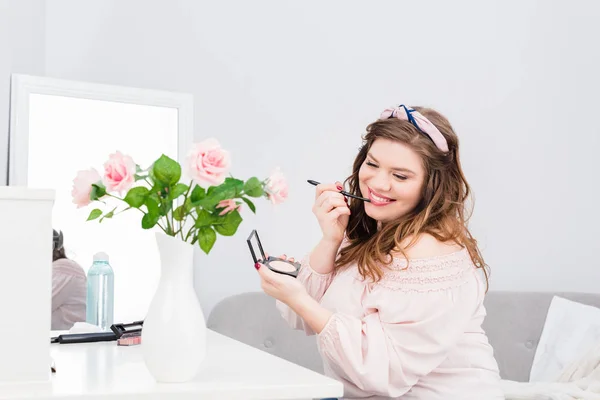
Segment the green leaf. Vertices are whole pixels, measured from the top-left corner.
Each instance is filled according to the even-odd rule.
[[[103,218],[112,218],[114,216],[114,212],[116,209],[116,208],[110,211],[110,212],[103,216]]]
[[[246,203],[253,213],[256,213],[256,208],[253,202],[248,199],[249,198],[242,197],[241,199]]]
[[[182,195],[186,193],[188,189],[188,185],[181,183],[177,183],[172,189],[169,194],[169,199],[173,200]]]
[[[215,231],[211,227],[205,226],[199,229],[198,235],[199,247],[208,255],[213,246],[216,241],[217,237]]]
[[[221,200],[235,198],[236,196],[236,188],[235,184],[228,183],[224,183],[218,186],[213,186],[208,189],[207,197],[219,197]]]
[[[99,222],[102,222],[104,219],[109,218],[109,219],[113,217],[114,215],[114,211],[116,210],[116,206],[115,208],[103,216],[102,217]]]
[[[215,230],[220,234],[224,236],[232,236],[236,233],[237,229],[242,221],[242,219],[238,211],[232,211],[224,216],[219,222],[219,224],[214,224]]]
[[[199,228],[212,225],[218,219],[206,210],[202,209],[200,209],[197,213],[197,218],[195,224],[195,226]]]
[[[157,182],[159,182],[165,186],[170,186],[174,185],[179,182],[179,180],[181,177],[181,168],[179,164],[174,160],[163,154],[154,164],[152,170],[155,178]]]
[[[262,184],[258,178],[254,177],[251,177],[244,185],[244,189],[243,187],[245,194],[246,194],[251,197],[259,197],[263,196],[264,193],[262,188]]]
[[[173,202],[171,201],[165,201],[160,203],[160,215],[163,216],[167,216],[167,215],[171,210],[173,206]]]
[[[187,197],[183,205],[185,208],[186,213],[193,209],[194,207],[194,206],[190,197]]]
[[[149,191],[153,194],[157,194],[157,195],[161,193],[163,189],[163,187],[160,183],[156,182],[152,185],[152,186]]]
[[[205,198],[198,203],[203,207],[207,209],[214,210],[220,201],[235,198],[236,196],[236,190],[235,186],[222,184],[222,185],[210,187]]]
[[[90,200],[93,201],[99,200],[101,198],[106,195],[106,190],[105,186],[101,183],[96,183],[98,184],[92,184],[92,188],[90,192]]]
[[[173,199],[174,199],[184,194],[189,190],[189,186],[185,184],[181,183],[177,183],[171,192],[171,195]]]
[[[239,197],[241,194],[243,190],[244,186],[244,182],[241,180],[229,177],[227,177],[221,186],[226,186],[224,187],[235,189],[235,195],[231,197]]]
[[[142,180],[146,179],[148,176],[149,175],[144,175],[136,174],[134,175],[135,179],[136,182]]]
[[[147,169],[148,177],[150,178],[151,182],[156,183],[157,181],[157,180],[154,173],[154,163]]]
[[[96,219],[102,215],[102,210],[98,209],[95,209],[91,211],[87,219],[87,221],[90,221]]]
[[[181,221],[185,218],[186,212],[185,204],[176,208],[173,213],[173,218],[177,221]]]
[[[192,191],[190,197],[192,205],[196,205],[202,200],[206,197],[206,193],[205,189],[198,185],[196,185]]]
[[[151,197],[147,197],[145,204],[147,208],[147,212],[142,219],[142,229],[150,229],[154,227],[158,222],[160,218],[160,211],[158,203]]]
[[[152,191],[148,197],[148,199],[153,199],[157,206],[160,203],[161,199],[158,193],[152,193]],[[145,204],[147,205],[147,200]]]
[[[141,207],[145,202],[149,194],[149,190],[145,187],[139,186],[141,187],[135,187],[129,190],[124,199],[127,204],[132,207],[137,208]]]
[[[153,217],[153,215],[149,214],[147,214],[142,217],[142,228],[145,229],[150,229],[154,227],[158,222],[158,218]]]

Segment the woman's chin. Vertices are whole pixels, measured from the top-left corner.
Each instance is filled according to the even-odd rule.
[[[365,211],[366,215],[375,220],[382,223],[385,223],[396,220],[402,217],[402,213],[392,210],[386,210],[386,207],[377,207],[370,204],[365,204]]]
[[[386,219],[387,213],[377,208],[367,204],[365,204],[365,212],[367,216],[377,221],[381,221]]]

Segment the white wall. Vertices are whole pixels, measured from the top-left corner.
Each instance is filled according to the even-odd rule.
[[[6,185],[7,179],[7,164],[10,96],[10,79],[11,73],[21,73],[39,75],[44,74],[45,54],[45,43],[44,39],[45,27],[45,0],[0,0],[0,185]]]
[[[258,217],[248,216],[234,238],[220,238],[210,257],[198,256],[196,287],[206,312],[223,296],[260,288],[244,241],[248,231],[257,226],[269,252],[300,256],[311,248],[318,238],[318,227],[310,212],[313,189],[304,182],[309,178],[326,181],[345,178],[360,141],[360,134],[384,107],[398,102],[435,106],[450,118],[462,140],[463,165],[477,198],[473,226],[492,271],[492,289],[598,291],[600,264],[595,252],[600,218],[597,210],[599,161],[596,155],[600,139],[595,115],[598,105],[600,58],[598,51],[600,5],[592,0],[567,2],[527,1],[512,2],[309,1],[298,2],[266,1],[103,1],[55,0],[47,3],[45,72],[50,76],[71,79],[190,92],[195,96],[196,139],[215,136],[233,153],[234,173],[244,178],[254,173],[264,177],[275,164],[281,166],[292,184],[291,200],[277,209],[258,201]]]

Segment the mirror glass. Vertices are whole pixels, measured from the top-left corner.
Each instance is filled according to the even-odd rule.
[[[105,251],[114,272],[114,324],[143,320],[159,280],[160,262],[153,231],[141,228],[141,213],[134,209],[104,220],[86,221],[94,206],[79,208],[73,203],[72,194],[73,180],[78,171],[94,168],[103,176],[105,162],[110,155],[118,151],[133,158],[136,164],[145,169],[162,154],[177,160],[179,144],[178,114],[181,110],[175,107],[167,107],[48,94],[30,93],[28,97],[27,168],[25,175],[28,187],[51,188],[57,192],[53,212],[53,224],[56,231],[61,232],[66,257],[81,267],[81,271],[87,275],[96,253]],[[69,281],[77,278],[76,272],[67,269],[78,267],[64,261],[53,261],[53,311],[51,330],[69,330],[77,320],[85,321],[85,311],[81,319],[80,290]],[[55,279],[66,267],[68,276],[76,275],[72,278]],[[108,211],[109,203],[104,209]]]

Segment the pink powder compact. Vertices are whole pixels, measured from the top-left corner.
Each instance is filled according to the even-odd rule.
[[[124,334],[118,339],[117,340],[117,345],[122,346],[126,346],[137,345],[141,343],[141,333],[137,332],[135,333],[128,333]]]
[[[255,264],[260,262],[266,266],[271,270],[278,273],[294,277],[297,277],[300,267],[300,263],[296,262],[291,262],[281,258],[270,256],[266,258],[260,239],[256,230],[253,230],[247,240],[250,251]],[[255,241],[262,257],[262,259],[257,259],[255,248],[253,245],[253,240]]]

